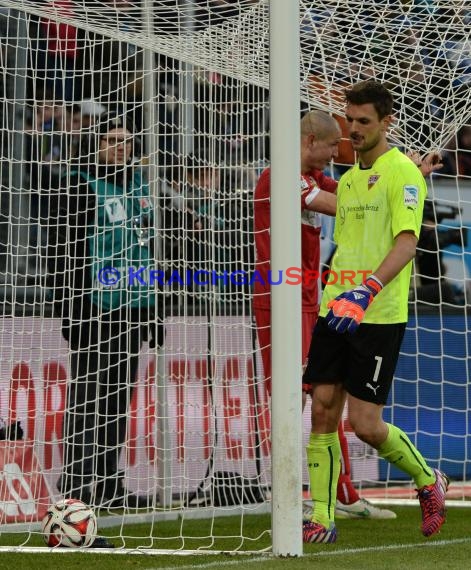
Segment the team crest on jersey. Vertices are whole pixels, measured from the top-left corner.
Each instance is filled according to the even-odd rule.
[[[380,176],[381,175],[371,175],[368,180],[368,190],[370,190],[375,183],[379,180]]]
[[[139,201],[140,203],[141,208],[146,209],[147,209],[151,206],[150,205],[149,201],[147,197],[141,197]]]
[[[416,208],[418,204],[418,197],[419,191],[417,186],[413,185],[404,185],[403,189],[404,191],[404,205],[412,208]]]

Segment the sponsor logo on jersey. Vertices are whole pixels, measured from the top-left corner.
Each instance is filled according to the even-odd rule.
[[[375,183],[379,180],[380,176],[381,175],[371,175],[368,180],[368,190],[370,190]]]
[[[419,191],[417,186],[413,185],[404,185],[403,189],[404,191],[404,205],[411,208],[416,208],[418,204],[418,197]]]

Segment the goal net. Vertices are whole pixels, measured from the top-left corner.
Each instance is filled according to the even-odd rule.
[[[0,522],[7,533],[19,533],[23,547],[40,545],[40,521],[48,506],[64,495],[83,499],[96,509],[100,526],[119,547],[167,551],[263,551],[271,546],[269,516],[256,526],[250,516],[270,513],[271,483],[270,409],[251,307],[254,261],[253,188],[269,160],[269,4],[267,0],[0,0],[1,118],[0,273],[1,277],[0,356],[0,414],[4,423],[0,445]],[[397,101],[392,142],[406,150],[441,150],[446,166],[428,180],[429,195],[410,296],[410,318],[386,416],[406,431],[430,463],[448,473],[454,482],[450,498],[465,505],[471,473],[469,421],[469,318],[471,257],[467,229],[471,221],[471,46],[468,34],[471,10],[464,1],[300,1],[301,60],[300,77],[303,109],[325,109],[342,121],[344,87],[370,77],[389,83]],[[392,503],[412,498],[413,488],[400,472],[389,468],[346,427],[354,481],[363,498]],[[337,180],[354,160],[346,137],[330,173]],[[332,250],[332,221],[323,221],[322,258],[326,263]],[[304,434],[309,435],[309,405],[304,412]]]

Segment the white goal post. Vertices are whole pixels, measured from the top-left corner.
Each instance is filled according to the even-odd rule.
[[[160,553],[271,551],[274,555],[301,555],[301,502],[308,484],[303,448],[309,434],[309,405],[301,418],[297,379],[301,372],[299,287],[273,287],[273,398],[267,396],[251,303],[254,262],[253,189],[264,167],[272,168],[272,267],[300,266],[299,222],[299,213],[285,188],[297,187],[299,163],[299,113],[315,107],[332,113],[342,125],[344,87],[369,76],[389,83],[396,99],[392,144],[422,153],[439,149],[446,166],[428,180],[429,198],[410,296],[410,318],[386,416],[407,432],[429,461],[453,478],[450,505],[469,505],[471,470],[470,396],[469,387],[471,248],[467,235],[471,220],[471,9],[464,0],[425,2],[390,0],[322,0],[0,0],[0,148],[0,369],[0,413],[9,435],[0,444],[0,522],[8,532],[24,535],[23,549],[35,548],[42,513],[63,491],[67,398],[85,360],[74,356],[92,343],[93,318],[75,318],[79,347],[73,345],[63,299],[96,300],[95,306],[131,285],[160,286],[155,311],[164,317],[165,338],[157,348],[151,334],[136,344],[126,331],[128,312],[117,319],[117,328],[99,328],[97,338],[118,336],[128,376],[123,382],[126,404],[120,425],[119,463],[113,473],[118,486],[110,495],[95,457],[89,463],[93,472],[79,473],[102,529],[111,528],[120,546]],[[145,248],[153,232],[157,274],[136,272],[136,268],[110,262],[111,276],[129,280],[81,287],[68,274],[99,239],[87,211],[71,181],[81,167],[101,172],[90,142],[105,139],[129,149],[132,190],[139,188],[129,217],[126,195],[105,194],[102,211],[121,237]],[[380,504],[408,504],[415,494],[410,482],[357,439],[346,424],[354,481],[362,496]],[[87,404],[98,457],[112,435],[99,433],[113,403],[113,390]],[[125,129],[132,132],[132,145],[115,134],[101,128],[100,117],[109,112],[126,118]],[[347,139],[329,173],[338,179],[354,160]],[[241,522],[223,546],[217,520],[236,516]],[[322,231],[322,258],[326,263],[332,250],[332,224],[326,219]],[[272,513],[272,519],[257,536],[250,528],[249,515]],[[111,363],[100,372],[109,384],[121,383]],[[140,504],[118,503],[122,484]],[[128,304],[145,312],[151,307],[131,296]],[[186,524],[203,519],[197,539]],[[138,537],[128,525],[147,524]],[[115,192],[97,182],[96,193]],[[86,379],[96,363],[88,356]],[[164,533],[166,524],[176,523],[171,535]],[[74,450],[68,466],[75,470]],[[20,422],[24,437],[14,430]]]

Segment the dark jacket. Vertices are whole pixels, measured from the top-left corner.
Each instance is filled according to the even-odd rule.
[[[63,176],[60,190],[50,194],[48,206],[48,276],[47,283],[55,317],[61,318],[63,335],[73,349],[83,348],[94,341],[99,332],[97,325],[100,321],[125,320],[144,324],[154,323],[156,318],[155,302],[145,304],[140,308],[129,308],[129,304],[122,303],[118,306],[105,310],[93,299],[98,285],[93,275],[96,268],[92,250],[93,242],[89,237],[98,231],[96,227],[97,195],[87,177],[94,179],[102,177],[109,182],[123,187],[124,191],[128,190],[135,175],[131,166],[119,171],[102,166],[97,169],[92,167],[83,172],[83,169],[72,170],[69,176]],[[153,240],[149,245],[153,251]]]

